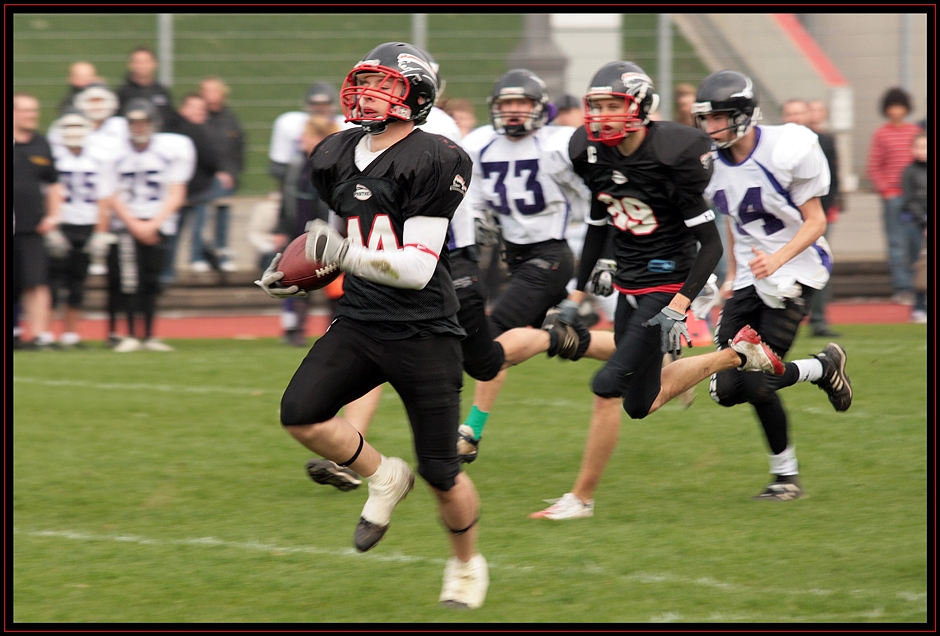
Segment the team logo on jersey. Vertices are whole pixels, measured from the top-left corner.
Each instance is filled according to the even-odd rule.
[[[700,156],[700,160],[702,164],[704,169],[706,170],[710,169],[713,161],[713,157],[711,151],[710,151]]]
[[[617,184],[624,184],[628,182],[628,178],[620,172],[614,169],[611,176],[612,181]]]
[[[360,201],[368,200],[372,196],[372,192],[366,187],[357,183],[354,193],[354,198]]]
[[[466,194],[467,190],[467,186],[465,181],[460,174],[454,176],[454,180],[452,184],[449,188],[449,190],[461,193],[462,194]]]

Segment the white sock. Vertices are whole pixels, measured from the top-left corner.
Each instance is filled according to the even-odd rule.
[[[800,359],[793,362],[798,367],[799,375],[798,382],[811,382],[819,380],[822,377],[823,369],[822,363],[816,358],[811,358],[807,359]]]
[[[795,452],[795,447],[787,445],[786,449],[777,455],[768,455],[771,474],[783,476],[794,475],[798,474],[798,464]]]
[[[381,460],[379,465],[375,471],[371,476],[367,477],[367,479],[372,480],[378,477],[381,482],[383,476],[383,470],[387,465],[387,457],[382,454]]]
[[[78,333],[74,332],[67,332],[63,333],[60,339],[61,343],[65,345],[72,345],[76,344],[80,341],[80,337]]]
[[[281,312],[281,324],[282,328],[286,331],[296,329],[297,325],[297,317],[295,313],[291,312]]]

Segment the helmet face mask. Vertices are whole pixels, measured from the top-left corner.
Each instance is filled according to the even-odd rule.
[[[523,137],[543,127],[548,121],[548,106],[549,100],[545,83],[542,79],[527,69],[513,69],[498,79],[488,100],[491,122],[495,131],[499,134],[515,138]],[[519,110],[506,105],[510,101],[519,103],[521,99],[531,102],[531,108]]]
[[[439,91],[439,83],[435,64],[427,53],[411,45],[397,42],[383,44],[370,51],[363,60],[356,64],[347,76],[340,92],[341,105],[347,121],[360,125],[368,132],[377,134],[385,131],[389,123],[397,121],[414,121],[417,126],[424,123],[433,106]],[[366,98],[387,104],[387,108],[372,108],[369,103],[363,102]]]
[[[73,101],[75,107],[93,122],[101,122],[115,114],[119,106],[118,100],[115,94],[104,86],[92,85],[76,95]]]
[[[696,126],[710,135],[718,148],[728,148],[748,133],[761,118],[758,95],[751,79],[742,73],[724,69],[710,75],[703,80],[696,93],[696,100],[692,107],[692,113]],[[728,125],[724,128],[708,132],[706,115],[721,113],[727,115]],[[730,130],[734,136],[719,141],[713,136]]]
[[[590,140],[614,147],[629,135],[642,129],[649,123],[651,114],[658,108],[659,97],[656,93],[652,81],[640,67],[630,62],[621,61],[607,64],[596,73],[584,98],[584,125]],[[616,100],[616,105],[611,105],[611,100]],[[618,106],[621,100],[624,107]]]
[[[59,130],[63,144],[70,148],[81,148],[88,135],[92,132],[93,128],[92,124],[85,116],[78,112],[70,112],[65,114],[57,120],[55,126]]]
[[[128,122],[131,142],[140,145],[147,145],[155,133],[159,131],[162,122],[158,112],[153,103],[143,98],[135,98],[128,102],[124,115]]]

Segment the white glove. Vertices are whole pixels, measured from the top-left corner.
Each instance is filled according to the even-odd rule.
[[[690,307],[693,314],[697,319],[701,320],[705,319],[710,311],[718,302],[720,298],[719,289],[717,285],[717,275],[711,274],[705,286],[696,298],[692,300]]]
[[[84,247],[84,251],[94,258],[105,258],[110,250],[110,245],[117,242],[117,236],[109,232],[99,232],[95,231],[91,236]]]
[[[308,232],[305,247],[305,255],[307,260],[311,262],[318,262],[324,265],[338,264],[341,269],[343,268],[343,260],[349,248],[349,241],[346,239],[329,224],[320,219],[316,219],[312,223]]]
[[[58,227],[47,232],[43,236],[43,240],[47,251],[50,257],[56,259],[62,259],[68,256],[71,249],[71,244]]]
[[[295,285],[285,288],[272,286],[277,284],[283,277],[284,273],[276,270],[276,267],[281,257],[281,253],[277,253],[260,279],[253,282],[263,289],[266,294],[275,299],[285,299],[291,297],[307,297],[307,292]]]
[[[613,276],[616,271],[616,261],[611,259],[599,259],[591,273],[590,280],[592,294],[605,297],[609,296],[614,293],[613,280]]]

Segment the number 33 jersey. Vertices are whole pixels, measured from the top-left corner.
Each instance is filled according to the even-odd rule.
[[[714,218],[703,195],[712,173],[711,141],[703,132],[691,127],[667,121],[653,121],[648,125],[646,136],[637,150],[626,157],[616,148],[588,141],[585,129],[579,129],[570,140],[569,153],[575,170],[589,187],[592,195],[591,211],[587,221],[591,225],[612,224],[616,230],[613,242],[617,267],[615,282],[618,288],[628,292],[644,293],[666,287],[663,291],[677,291],[686,278],[698,252],[698,244],[689,227],[701,222],[713,222]]]
[[[802,214],[798,207],[813,198],[825,195],[829,191],[830,175],[826,159],[819,145],[817,136],[808,128],[794,124],[775,126],[757,126],[756,149],[742,162],[734,165],[724,153],[716,153],[713,177],[705,192],[718,212],[729,217],[734,239],[734,256],[736,263],[734,290],[756,284],[748,263],[754,258],[752,247],[772,255],[793,239],[803,222]],[[826,239],[821,236],[815,243],[793,258],[759,285],[771,295],[779,295],[772,290],[785,290],[797,281],[815,289],[822,289],[828,281],[832,265],[832,255]]]
[[[571,127],[546,126],[523,138],[515,140],[496,133],[490,124],[475,130],[465,137],[462,144],[473,161],[473,176],[465,204],[477,210],[491,209],[495,214],[504,240],[515,245],[527,245],[552,240],[563,240],[574,206],[581,206],[582,216],[589,194],[582,181],[574,173],[566,155],[568,142],[575,129]]]

